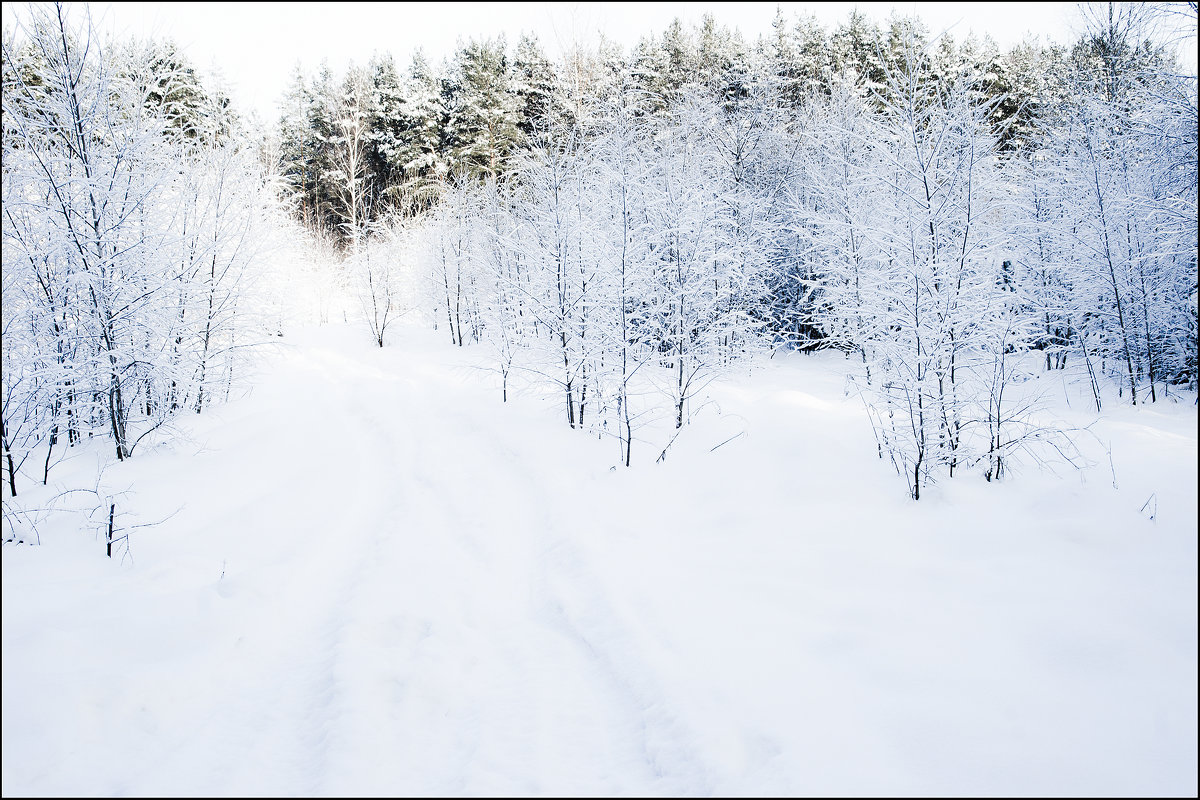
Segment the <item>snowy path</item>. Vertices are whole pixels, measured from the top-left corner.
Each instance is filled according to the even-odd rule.
[[[717,398],[738,415],[708,421],[657,468],[610,472],[611,447],[562,429],[533,403],[501,404],[470,366],[477,353],[447,349],[416,330],[401,346],[371,350],[350,331],[324,330],[294,339],[251,396],[195,421],[192,444],[150,452],[122,467],[148,517],[184,510],[134,539],[135,569],[98,561],[86,537],[69,532],[39,548],[4,552],[4,794],[382,795],[1187,793],[1196,780],[1195,417],[1163,417],[1155,430],[1127,421],[1126,452],[1144,439],[1167,462],[1127,480],[1156,481],[1164,521],[1151,527],[1103,482],[1034,481],[1014,495],[966,481],[919,507],[907,502],[890,474],[858,453],[871,445],[837,372],[812,361],[805,373],[768,372],[750,389],[729,385]],[[748,435],[709,456],[735,425]]]
[[[390,375],[319,349],[292,367],[322,374],[306,400],[321,409],[325,430],[302,463],[318,474],[294,480],[338,501],[310,504],[309,541],[279,564],[277,585],[258,592],[237,647],[248,652],[224,669],[227,688],[213,698],[219,710],[194,736],[201,743],[220,743],[204,761],[214,768],[199,786],[214,794],[285,791],[297,794],[551,794],[627,790],[631,766],[644,772],[639,784],[670,792],[702,790],[683,764],[679,775],[664,775],[659,753],[681,750],[673,741],[650,747],[645,698],[633,691],[564,612],[562,592],[592,591],[592,611],[603,615],[603,596],[584,574],[567,536],[571,513],[515,455],[520,442],[502,428],[478,424],[478,411],[452,396],[462,390],[451,369],[405,377],[408,365]],[[167,761],[154,768],[167,791],[178,770]],[[302,419],[307,415],[282,405],[274,408],[280,419]],[[264,466],[275,474],[295,471],[295,465],[284,461]],[[278,493],[273,501],[282,505],[306,501],[294,494]],[[287,513],[258,505],[254,511],[269,519]],[[177,757],[190,764],[196,754],[184,751]]]

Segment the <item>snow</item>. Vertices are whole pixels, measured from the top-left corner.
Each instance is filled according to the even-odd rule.
[[[658,465],[651,443],[635,443],[633,469],[616,468],[617,444],[564,427],[557,397],[522,396],[503,404],[481,348],[450,348],[441,332],[398,327],[384,350],[351,325],[304,329],[277,347],[250,395],[181,422],[183,434],[106,471],[105,485],[133,490],[116,501],[131,522],[163,521],[130,533],[132,560],[106,559],[94,527],[46,521],[39,546],[5,544],[3,551],[3,795],[617,795],[1193,795],[1197,794],[1197,416],[1193,398],[1134,409],[1111,401],[1098,419],[1074,386],[1052,391],[1053,413],[1096,434],[1081,440],[1093,466],[1047,473],[1028,466],[998,485],[971,474],[936,484],[916,503],[887,463],[878,460],[863,405],[845,392],[845,361],[837,354],[780,354],[710,386],[711,399]],[[95,460],[83,457],[61,469],[84,476]],[[1140,509],[1154,493],[1157,515]]]

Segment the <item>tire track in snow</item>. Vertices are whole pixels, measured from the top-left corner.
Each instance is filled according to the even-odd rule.
[[[381,424],[374,407],[352,388],[361,385],[362,364],[336,358],[331,384],[337,386],[338,406],[344,410],[340,435],[353,444],[352,456],[342,462],[343,477],[354,484],[352,512],[340,527],[346,541],[334,541],[333,546],[345,553],[351,565],[343,569],[325,610],[316,640],[303,737],[302,761],[310,794],[347,794],[346,783],[361,771],[346,763],[348,753],[353,761],[360,718],[364,715],[364,704],[354,696],[354,685],[363,677],[355,674],[354,651],[360,636],[352,630],[366,608],[371,607],[372,578],[385,566],[383,538],[394,531],[389,523],[399,502],[394,492],[377,485],[377,480],[395,474],[397,446],[389,425]]]
[[[580,731],[563,729],[554,706],[579,705],[579,698],[565,697],[563,673],[573,674],[566,682],[580,695],[595,695],[597,690],[578,677],[585,665],[557,633],[549,632],[534,610],[532,539],[528,532],[546,528],[547,502],[535,491],[535,500],[524,499],[537,486],[495,469],[505,448],[501,438],[479,426],[470,410],[455,412],[452,404],[433,404],[441,386],[426,384],[414,390],[403,406],[408,420],[437,420],[436,425],[409,425],[406,519],[411,519],[411,556],[425,561],[417,569],[396,563],[397,571],[420,589],[409,598],[424,633],[405,670],[405,706],[396,713],[411,726],[426,732],[414,753],[396,763],[396,775],[408,775],[412,792],[542,794],[564,785],[582,792],[603,784],[567,783],[544,764],[558,762]],[[478,506],[478,498],[504,498],[505,525],[496,527],[494,509]],[[577,768],[587,768],[580,754],[565,753]],[[457,466],[443,456],[446,449],[458,453]],[[439,703],[423,702],[431,694]],[[615,699],[604,694],[605,705]]]
[[[260,592],[262,603],[243,605],[247,656],[226,670],[219,709],[198,736],[211,751],[214,774],[199,785],[215,793],[456,794],[709,793],[711,784],[688,730],[665,702],[658,678],[636,647],[573,538],[584,534],[570,519],[580,495],[549,490],[542,475],[523,460],[521,434],[480,424],[496,399],[466,392],[449,367],[428,368],[400,354],[383,356],[310,347],[296,350],[296,368],[314,377],[311,396],[291,400],[308,404],[326,439],[311,460],[318,497],[273,496],[272,501],[317,504],[311,523],[322,528],[299,539]],[[297,416],[281,408],[281,420]]]
[[[623,735],[636,743],[637,755],[645,764],[647,786],[614,786],[615,791],[644,791],[648,787],[667,794],[712,792],[707,769],[683,722],[669,708],[651,669],[639,655],[634,641],[622,632],[619,621],[596,576],[585,569],[580,550],[571,539],[584,534],[589,527],[562,523],[583,498],[568,495],[564,504],[561,490],[546,490],[546,479],[533,473],[526,461],[513,453],[518,444],[493,427],[481,427],[468,409],[455,429],[463,431],[463,451],[501,454],[501,458],[465,458],[469,463],[504,463],[506,469],[470,475],[475,481],[492,483],[490,496],[502,496],[514,502],[505,512],[522,522],[511,527],[528,531],[527,540],[520,543],[519,558],[507,565],[529,589],[531,624],[550,631],[573,651],[566,659],[591,683],[589,690],[618,713],[615,722],[624,728]],[[584,608],[586,619],[563,608],[568,597]],[[451,527],[463,535],[472,529],[470,524],[456,524]],[[471,551],[479,553],[483,546],[477,540],[470,543]],[[532,687],[536,702],[544,702]]]
[[[330,751],[336,746],[347,710],[344,684],[339,674],[348,608],[378,546],[375,527],[380,499],[371,482],[356,479],[347,466],[371,460],[374,434],[350,388],[355,364],[302,348],[292,353],[291,380],[321,374],[316,391],[290,400],[302,409],[279,408],[277,418],[322,426],[328,435],[300,460],[289,460],[286,452],[270,468],[290,477],[292,489],[263,498],[267,519],[284,518],[281,505],[298,505],[309,511],[280,562],[248,571],[244,578],[230,578],[217,590],[234,605],[232,625],[242,636],[214,679],[215,710],[190,739],[211,754],[205,759],[214,769],[190,785],[202,794],[279,793],[310,795],[339,789],[327,783]],[[166,780],[171,771],[161,767]]]
[[[652,671],[638,655],[636,646],[617,624],[617,616],[593,573],[586,568],[577,547],[561,539],[546,552],[544,569],[553,586],[544,587],[547,612],[557,626],[583,650],[620,694],[637,719],[637,735],[642,757],[653,778],[653,791],[668,795],[709,795],[713,793],[713,781],[706,763],[685,724],[671,709]],[[552,576],[552,571],[560,573],[556,581]]]

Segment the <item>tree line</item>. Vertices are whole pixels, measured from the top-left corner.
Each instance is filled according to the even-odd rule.
[[[849,75],[865,91],[886,91],[886,74],[901,63],[908,38],[929,39],[919,20],[898,18],[883,29],[856,11],[830,33],[809,17],[789,20],[778,12],[771,35],[751,44],[709,15],[692,31],[677,20],[660,35],[644,37],[627,56],[616,44],[603,40],[593,49],[570,49],[560,64],[550,60],[536,37],[523,34],[511,50],[502,37],[461,44],[453,56],[435,68],[419,50],[402,69],[390,53],[378,54],[336,77],[326,64],[310,77],[297,65],[284,98],[278,133],[279,169],[294,191],[300,218],[346,245],[358,226],[396,211],[419,212],[429,208],[441,186],[454,174],[465,173],[481,180],[509,173],[511,160],[547,131],[575,130],[588,137],[602,124],[594,108],[611,104],[618,93],[638,92],[637,115],[663,115],[680,92],[703,86],[731,112],[751,97],[768,94],[793,117],[813,98],[829,93],[833,77]],[[1059,48],[1027,44],[1002,53],[989,39],[958,42],[943,34],[933,45],[932,69],[949,76],[967,63],[978,74],[977,89],[1005,101],[994,109],[992,121],[1002,128],[1002,147],[1013,148],[1027,141],[1037,109],[1067,96],[1067,86],[1044,79],[1045,66],[1067,59]]]
[[[511,376],[533,377],[560,393],[566,424],[612,437],[629,464],[640,422],[666,415],[680,428],[707,381],[747,353],[765,345],[843,349],[860,363],[854,378],[872,419],[880,456],[893,462],[915,499],[936,476],[973,468],[992,481],[1016,458],[1053,450],[1070,458],[1071,441],[1039,420],[1025,386],[1034,372],[1080,364],[1099,411],[1108,380],[1131,403],[1157,400],[1171,387],[1196,388],[1196,84],[1151,36],[1156,7],[1112,5],[1090,20],[1089,32],[1070,48],[1024,44],[1002,53],[989,43],[930,36],[917,19],[895,19],[883,30],[856,15],[827,35],[813,20],[776,18],[775,36],[750,47],[710,18],[690,32],[677,23],[624,58],[607,46],[572,53],[551,74],[546,102],[522,106],[521,73],[496,55],[488,86],[503,98],[458,85],[455,76],[479,75],[481,52],[503,53],[499,43],[471,44],[443,67],[441,124],[402,126],[401,131],[442,130],[441,150],[423,144],[417,171],[394,170],[397,205],[370,204],[362,234],[347,234],[355,213],[332,211],[330,233],[342,236],[352,271],[371,263],[369,323],[383,346],[382,288],[398,297],[390,271],[417,273],[451,340],[490,345],[506,396]],[[488,126],[449,121],[466,105],[493,110]]]
[[[1196,78],[1181,73],[1153,28],[1172,4],[1106,4],[1088,18],[1087,33],[1069,47],[1028,42],[1001,52],[991,41],[934,36],[916,19],[894,18],[881,28],[857,13],[828,32],[811,18],[777,16],[771,34],[751,43],[710,17],[692,29],[677,22],[625,52],[609,41],[550,60],[535,39],[469,41],[437,67],[418,52],[403,71],[385,53],[340,75],[295,73],[277,129],[264,138],[248,129],[219,90],[206,86],[169,43],[99,42],[87,19],[73,21],[61,5],[35,6],[21,32],[5,30],[3,51],[3,461],[6,493],[16,495],[19,476],[43,482],[67,448],[101,438],[124,460],[155,430],[228,395],[254,344],[279,331],[264,318],[276,295],[262,290],[271,238],[302,229],[337,262],[379,347],[398,316],[418,308],[454,343],[488,347],[505,400],[513,385],[551,387],[568,426],[611,438],[623,463],[667,456],[672,439],[650,441],[651,421],[682,431],[709,381],[754,352],[775,347],[838,348],[854,360],[852,379],[870,414],[880,457],[894,464],[914,498],[937,476],[973,469],[999,479],[1013,459],[1071,443],[1040,421],[1026,387],[1035,372],[1078,368],[1099,411],[1108,385],[1133,404],[1197,386]],[[1195,30],[1195,7],[1178,17]]]

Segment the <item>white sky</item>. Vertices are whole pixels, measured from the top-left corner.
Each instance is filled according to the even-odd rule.
[[[374,52],[390,52],[403,69],[418,46],[435,63],[452,53],[458,40],[503,34],[512,46],[522,31],[536,33],[550,57],[556,58],[571,41],[594,42],[600,33],[629,49],[642,35],[659,33],[677,16],[690,25],[710,11],[720,24],[739,29],[750,42],[769,31],[777,4],[789,19],[797,13],[812,13],[829,29],[846,18],[854,7],[880,22],[894,11],[921,17],[934,33],[947,29],[959,40],[969,31],[990,35],[1001,47],[1014,44],[1030,33],[1048,41],[1072,41],[1078,20],[1075,3],[937,3],[837,2],[823,3],[753,2],[731,3],[189,3],[121,2],[91,4],[93,16],[102,29],[125,35],[172,38],[202,71],[219,71],[242,112],[254,110],[267,122],[278,115],[278,102],[298,61],[310,75],[325,58],[337,74],[351,61],[364,64]],[[4,3],[6,19],[16,4]]]

